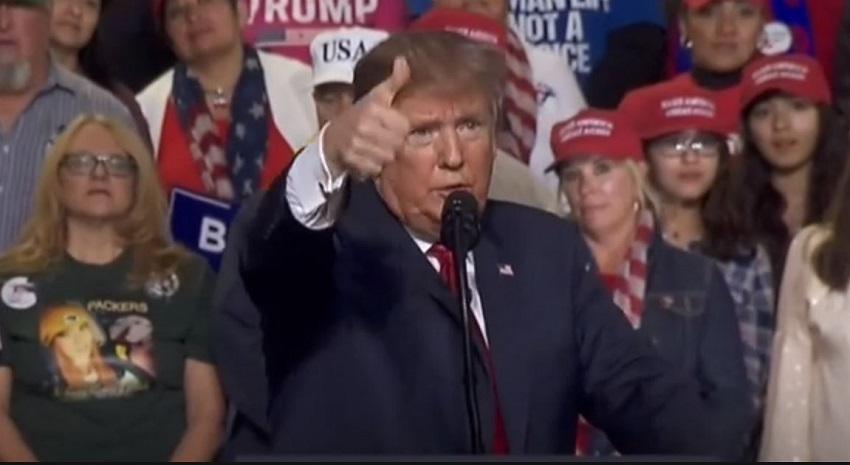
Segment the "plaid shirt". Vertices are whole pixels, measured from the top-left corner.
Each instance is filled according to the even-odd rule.
[[[748,251],[729,261],[716,261],[726,280],[732,297],[735,303],[743,345],[744,359],[748,377],[754,388],[754,399],[757,406],[761,406],[764,398],[770,364],[770,356],[775,323],[775,294],[773,277],[769,258],[765,249],[759,245],[755,250]],[[691,251],[700,252],[698,245],[693,245]]]

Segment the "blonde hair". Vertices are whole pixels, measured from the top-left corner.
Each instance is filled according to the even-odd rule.
[[[654,213],[658,213],[660,206],[657,193],[654,189],[649,181],[638,166],[637,162],[631,159],[628,159],[621,162],[614,162],[626,170],[633,183],[634,183],[639,195],[637,200],[641,209],[648,209]],[[569,216],[576,218],[578,213],[569,205],[563,192],[563,184],[559,178],[559,199],[567,204],[563,206],[569,208]]]
[[[119,145],[135,162],[137,167],[134,184],[133,203],[129,212],[115,224],[116,232],[123,242],[124,247],[133,250],[133,268],[129,277],[131,284],[140,285],[152,276],[165,275],[173,271],[187,255],[184,249],[171,240],[167,218],[167,201],[162,189],[151,153],[136,131],[122,121],[100,115],[87,114],[76,117],[58,137],[46,156],[36,188],[33,210],[24,226],[17,242],[0,257],[0,274],[43,272],[61,260],[66,250],[66,239],[67,213],[61,202],[60,183],[60,165],[70,145],[81,130],[90,125],[99,125],[111,133]]]

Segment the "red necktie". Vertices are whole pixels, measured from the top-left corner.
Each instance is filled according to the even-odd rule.
[[[491,386],[494,402],[494,419],[493,454],[500,455],[508,454],[509,450],[507,437],[496,386],[494,369],[488,348],[483,338],[480,327],[476,319],[475,322],[475,333],[487,350],[485,350],[485,362],[489,371],[491,380]],[[441,277],[453,294],[457,295],[454,262],[452,254],[446,247],[440,244],[435,244],[428,250],[427,255],[436,259],[439,265]]]

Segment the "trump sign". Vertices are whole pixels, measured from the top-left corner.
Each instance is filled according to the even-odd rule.
[[[225,248],[228,229],[238,210],[238,205],[228,203],[206,197],[180,189],[174,189],[171,194],[170,213],[170,224],[172,235],[176,241],[207,259],[214,270],[218,271]]]

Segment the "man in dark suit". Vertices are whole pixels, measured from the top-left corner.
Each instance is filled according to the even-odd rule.
[[[473,323],[478,329],[474,360],[483,440],[486,452],[518,454],[573,454],[578,414],[605,431],[620,452],[725,456],[739,438],[729,438],[700,401],[696,386],[677,376],[631,328],[599,281],[590,254],[574,225],[543,212],[507,203],[485,200],[492,167],[505,66],[501,53],[451,32],[396,33],[362,58],[355,71],[355,106],[331,121],[265,194],[242,250],[242,275],[249,295],[260,311],[270,400],[269,415],[273,451],[288,454],[462,454],[471,451],[463,383],[462,328],[459,305],[441,276],[448,265],[438,242],[443,199],[458,188],[472,193],[482,208],[481,238],[467,258]]]

